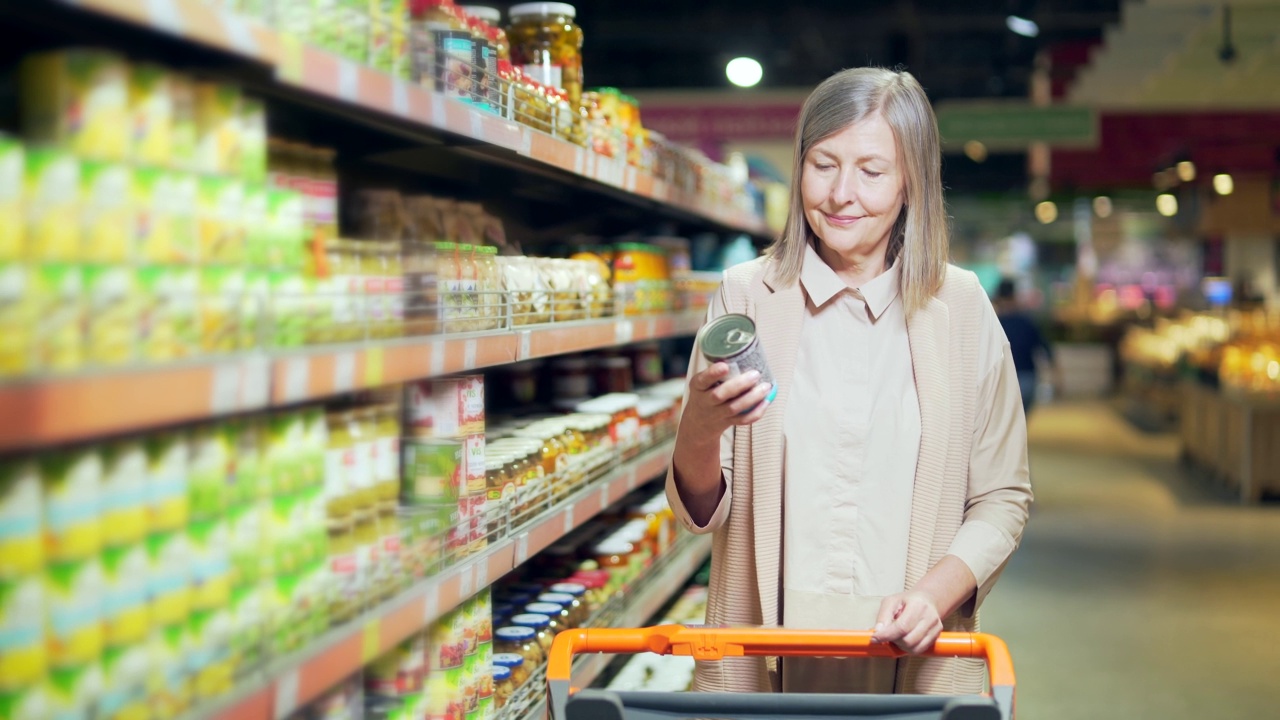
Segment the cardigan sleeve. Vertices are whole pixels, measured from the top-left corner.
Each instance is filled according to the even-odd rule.
[[[967,498],[962,525],[948,551],[966,563],[977,580],[977,592],[960,611],[970,616],[977,611],[1020,542],[1033,498],[1029,477],[1026,423],[1016,371],[1008,345],[990,308],[988,322],[993,364],[982,374],[977,399],[977,409],[969,462]]]
[[[715,510],[705,525],[698,525],[688,511],[676,483],[673,464],[668,467],[666,482],[666,495],[674,513],[684,527],[694,534],[707,534],[718,530],[728,519],[732,496],[734,429],[731,425],[721,436],[719,447],[723,484],[723,492]],[[728,282],[724,281],[709,303],[706,321],[710,321],[729,312]],[[699,344],[696,339],[685,384],[696,374],[704,370],[710,365],[698,349]]]

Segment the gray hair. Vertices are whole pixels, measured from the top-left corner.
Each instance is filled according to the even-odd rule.
[[[908,315],[926,305],[942,285],[949,256],[949,232],[942,187],[940,139],[935,116],[923,88],[910,73],[877,68],[858,68],[841,71],[821,83],[808,97],[801,112],[795,138],[790,207],[784,231],[768,252],[778,263],[778,277],[786,284],[798,282],[807,244],[813,243],[816,237],[805,216],[800,185],[808,151],[818,143],[878,112],[893,131],[898,148],[899,162],[905,176],[905,206],[892,230],[886,261],[900,263],[900,293]]]

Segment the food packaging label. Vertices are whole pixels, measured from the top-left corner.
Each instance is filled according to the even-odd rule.
[[[147,457],[143,445],[136,441],[126,441],[107,446],[104,452],[104,476],[102,488],[103,540],[106,546],[111,547],[141,543],[147,532]]]
[[[147,498],[149,507],[148,525],[153,532],[165,532],[180,529],[187,524],[189,517],[188,484],[189,464],[189,445],[185,437],[178,433],[168,433],[155,436],[148,440]]]
[[[186,531],[180,531],[152,533],[147,540],[148,571],[147,576],[148,596],[151,607],[151,622],[156,628],[179,623],[184,623],[190,611],[190,570],[191,556],[189,542]]]
[[[92,262],[117,263],[133,260],[136,251],[135,221],[133,201],[134,193],[132,171],[126,164],[119,162],[87,160],[81,164],[81,240],[83,244],[82,259]]]
[[[95,365],[112,366],[129,363],[137,357],[140,325],[141,295],[135,270],[130,266],[98,264],[84,267],[84,281],[86,297],[86,361]]]
[[[92,449],[86,449],[49,455],[40,459],[40,470],[44,495],[44,510],[45,548],[49,561],[85,560],[96,557],[102,546],[102,518],[101,514],[103,466],[100,453]]]
[[[49,563],[45,571],[45,588],[47,601],[48,637],[51,666],[63,666],[96,662],[103,649],[105,636],[102,620],[102,601],[106,587],[101,559],[95,556],[85,560]]]
[[[133,64],[129,71],[129,108],[131,135],[131,156],[134,162],[145,165],[168,166],[174,160],[173,143],[173,99],[169,71],[163,67],[147,64]]]
[[[82,260],[80,204],[80,161],[68,151],[56,148],[32,147],[27,150],[24,178],[25,238],[30,257],[37,260],[76,261]]]
[[[106,647],[123,647],[142,642],[147,635],[150,627],[150,615],[147,600],[149,563],[145,544],[139,543],[128,546],[108,548],[103,554],[103,566],[105,590],[102,601],[102,609],[105,632]]]
[[[21,109],[25,136],[36,142],[57,144],[67,148],[80,157],[120,161],[127,160],[130,141],[130,126],[128,112],[128,70],[125,61],[114,53],[89,49],[72,49],[28,55],[20,67]]]
[[[42,533],[43,492],[38,468],[33,461],[22,459],[0,460],[0,581],[36,575],[44,564],[44,539]]]
[[[0,263],[21,259],[27,254],[24,245],[24,189],[25,151],[21,142],[0,132]]]

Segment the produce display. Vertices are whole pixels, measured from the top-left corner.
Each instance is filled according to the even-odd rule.
[[[1273,394],[1280,390],[1280,316],[1263,310],[1231,310],[1212,314],[1185,313],[1176,319],[1159,320],[1150,328],[1130,328],[1121,346],[1122,357],[1131,365],[1169,373],[1178,373],[1185,369],[1214,384],[1253,394]]]

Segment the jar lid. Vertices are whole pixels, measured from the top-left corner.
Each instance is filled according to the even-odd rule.
[[[523,665],[525,661],[522,655],[515,653],[499,653],[492,656],[492,665],[495,667],[500,667],[508,669],[517,668]],[[526,628],[517,628],[522,631],[529,630]]]
[[[583,584],[572,582],[566,582],[564,583],[558,583],[551,585],[548,589],[554,594],[562,594],[571,597],[577,597],[583,595],[587,589]]]
[[[492,669],[493,680],[496,682],[503,682],[511,680],[512,671],[510,668],[498,665],[495,664]]]
[[[501,457],[489,457],[486,461],[486,473],[495,472],[500,470],[506,465],[506,460]]]
[[[604,588],[608,583],[609,579],[607,571],[600,571],[581,571],[572,576],[572,580],[591,590],[596,590]]]
[[[512,21],[518,17],[539,16],[550,16],[561,15],[571,18],[576,18],[576,7],[565,3],[551,2],[534,2],[516,5],[510,8],[508,12]]]
[[[548,615],[536,613],[524,613],[512,617],[511,621],[514,625],[534,630],[548,628],[552,620]]]
[[[499,9],[485,6],[465,5],[460,7],[465,13],[479,19],[496,25],[501,23],[501,12]]]
[[[571,605],[576,599],[574,595],[566,593],[557,592],[543,593],[538,598],[538,603],[550,603],[558,605]]]
[[[545,602],[530,603],[525,608],[528,614],[547,617],[549,622],[551,618],[556,616],[563,612],[564,607],[560,604]]]
[[[641,418],[648,418],[672,408],[674,404],[672,400],[668,398],[656,397],[646,397],[640,399],[637,405],[637,411]]]
[[[536,636],[536,632],[533,627],[523,626],[511,626],[500,628],[495,631],[495,637],[501,640],[520,642],[531,640]]]

